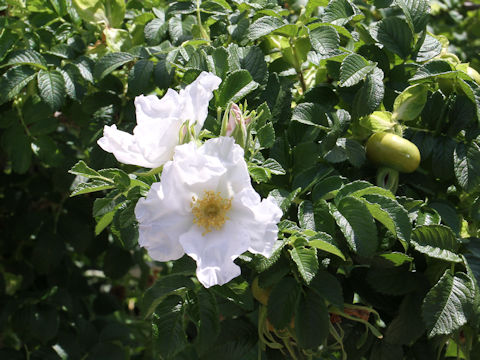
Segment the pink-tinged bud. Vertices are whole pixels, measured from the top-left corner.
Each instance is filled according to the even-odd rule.
[[[230,108],[229,117],[227,126],[226,131],[226,136],[231,136],[236,127],[237,123],[241,124],[242,118],[242,114],[240,109],[238,105],[234,103],[233,103]]]

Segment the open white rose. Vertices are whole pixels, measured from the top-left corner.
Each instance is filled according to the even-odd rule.
[[[135,101],[137,124],[133,131],[133,135],[117,129],[116,125],[104,126],[104,136],[98,140],[99,146],[106,151],[114,154],[117,160],[122,163],[136,165],[148,168],[155,168],[161,166],[172,158],[174,148],[179,142],[180,129],[185,122],[189,121],[190,125],[194,124],[197,132],[201,129],[208,114],[208,105],[213,96],[213,90],[217,89],[221,81],[219,77],[203,71],[196,80],[178,93],[170,88],[161,100],[156,95],[140,96],[136,97]]]
[[[147,249],[149,254],[154,260],[165,261],[178,259],[186,253],[197,262],[197,278],[206,287],[224,284],[240,274],[240,268],[232,261],[247,250],[269,257],[271,255],[278,231],[277,224],[283,214],[275,202],[269,198],[262,200],[251,185],[243,150],[232,138],[221,137],[206,141],[204,145],[198,148],[193,143],[177,146],[172,161],[165,164],[161,178],[161,182],[153,184],[146,197],[139,200],[134,213],[139,223],[139,244]]]

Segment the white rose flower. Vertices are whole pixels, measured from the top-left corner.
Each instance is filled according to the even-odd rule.
[[[232,138],[221,137],[208,140],[198,149],[194,143],[177,146],[172,161],[165,164],[161,178],[161,182],[153,184],[146,197],[139,200],[134,213],[139,223],[139,244],[147,249],[149,255],[155,260],[160,261],[177,260],[186,253],[197,262],[197,277],[204,286],[223,285],[240,274],[240,268],[233,261],[241,254],[248,250],[253,253],[261,254],[267,257],[271,255],[278,231],[277,224],[283,214],[276,203],[270,198],[262,200],[252,187],[243,150]]]
[[[202,72],[195,81],[179,92],[169,89],[161,100],[156,95],[140,96],[135,98],[137,124],[133,131],[133,135],[117,129],[116,125],[104,126],[104,136],[98,140],[99,146],[106,151],[114,154],[117,160],[122,163],[136,165],[148,168],[156,168],[164,164],[172,158],[175,146],[179,144],[179,134],[182,126],[187,120],[192,126],[194,123],[197,132],[201,129],[208,114],[208,105],[213,96],[213,90],[217,89],[222,79],[210,73]]]

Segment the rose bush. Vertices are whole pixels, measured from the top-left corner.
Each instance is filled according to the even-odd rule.
[[[251,0],[140,1],[134,0],[0,0],[0,161],[2,165],[0,221],[0,358],[12,359],[424,359],[475,359],[480,352],[479,329],[480,113],[477,48],[477,12],[474,5],[451,2],[316,0],[301,1]],[[401,141],[403,150],[389,142],[387,151],[367,146],[368,141],[382,136]],[[258,297],[260,288],[269,292]]]

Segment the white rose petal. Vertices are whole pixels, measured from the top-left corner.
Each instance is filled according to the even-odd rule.
[[[154,184],[145,199],[140,199],[136,207],[135,212],[139,225],[139,244],[146,248],[153,259],[159,261],[176,260],[185,253],[197,262],[197,278],[206,287],[224,284],[240,274],[240,268],[233,262],[238,256],[248,250],[266,256],[270,256],[277,237],[277,224],[282,215],[280,208],[269,198],[262,200],[252,187],[242,148],[231,138],[222,137],[206,141],[204,145],[198,148],[193,143],[177,146],[172,160],[165,164],[160,183]]]
[[[213,90],[217,89],[221,81],[219,77],[207,72],[202,72],[195,81],[179,92],[169,89],[162,99],[153,95],[136,97],[135,101],[137,125],[131,134],[118,130],[115,125],[104,127],[104,136],[98,140],[99,147],[113,154],[119,162],[150,168],[155,168],[164,164],[172,158],[175,146],[178,145],[180,129],[187,120],[194,125],[197,132],[201,129],[208,114],[208,105],[213,96]]]

